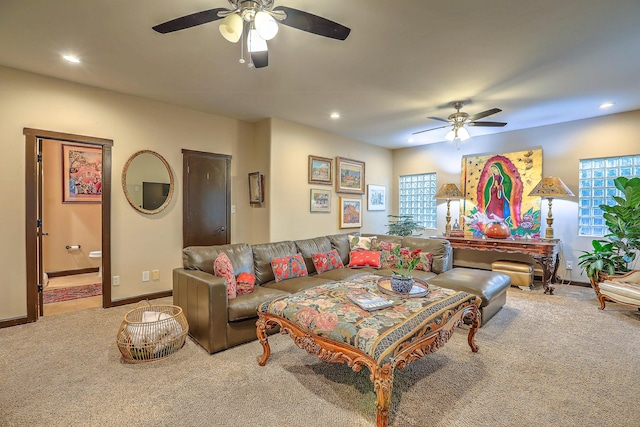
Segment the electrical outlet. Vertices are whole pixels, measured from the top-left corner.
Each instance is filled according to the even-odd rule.
[[[149,281],[150,280],[150,276],[149,271],[143,271],[142,274],[142,281],[145,282]]]
[[[566,261],[566,270],[572,270],[572,262],[570,261]]]
[[[112,281],[112,285],[115,286],[119,286],[120,284],[120,277],[118,276],[113,276]]]
[[[159,270],[152,270],[152,280],[159,280],[160,278],[160,274]]]

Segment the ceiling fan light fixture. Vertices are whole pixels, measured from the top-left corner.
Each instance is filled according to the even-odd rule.
[[[451,142],[452,141],[456,138],[456,132],[452,129],[445,135],[445,139],[446,139]]]
[[[465,127],[460,127],[458,130],[457,135],[460,140],[460,141],[464,141],[470,138],[470,134],[469,133]]]
[[[279,27],[275,19],[268,13],[263,11],[260,11],[256,13],[254,20],[255,26],[261,38],[265,40],[271,40],[277,35]]]
[[[268,49],[266,41],[260,37],[258,30],[254,28],[249,31],[248,36],[247,44],[249,53],[253,53],[267,51]]]
[[[220,24],[219,27],[220,32],[225,39],[233,43],[238,42],[242,34],[243,30],[243,20],[237,13],[232,13],[223,19]]]

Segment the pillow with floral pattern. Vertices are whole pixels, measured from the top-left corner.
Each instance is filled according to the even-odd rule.
[[[299,277],[308,276],[308,272],[302,254],[298,253],[294,255],[271,259],[271,264],[275,279],[276,282],[292,278]]]
[[[349,266],[350,268],[367,267],[380,268],[381,264],[381,251],[375,251],[357,250],[350,252],[350,259]]]
[[[255,283],[255,277],[253,274],[246,272],[242,272],[236,277],[237,289],[237,294],[239,295],[244,294],[248,294],[254,291]]]
[[[396,248],[400,247],[400,243],[393,243],[382,240],[375,239],[372,243],[372,250],[376,250],[381,252],[381,268],[386,269],[395,268],[397,263],[398,257],[393,252]]]
[[[312,254],[311,258],[316,270],[318,274],[331,270],[335,269],[344,268],[342,261],[339,254],[336,249],[326,252]]]
[[[377,236],[367,237],[360,236],[356,235],[348,235],[350,246],[350,251],[361,250],[371,250],[372,240],[377,238]]]
[[[224,278],[227,288],[227,294],[229,300],[236,298],[237,294],[237,284],[232,263],[226,253],[222,252],[215,258],[214,264],[214,272],[215,276],[219,277]]]
[[[434,256],[432,252],[421,252],[420,255],[420,260],[416,266],[415,269],[417,270],[421,270],[427,272],[431,272],[432,265],[433,261],[433,256]]]

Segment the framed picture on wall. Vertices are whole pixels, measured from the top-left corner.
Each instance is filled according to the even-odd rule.
[[[261,206],[264,202],[264,179],[263,175],[259,172],[249,173],[249,191],[250,205],[255,206]]]
[[[63,194],[62,199],[63,203],[97,203],[101,202],[102,196],[102,152],[101,148],[63,144],[62,147],[62,180],[63,178],[62,190]]]
[[[362,226],[362,200],[359,198],[350,198],[340,197],[340,213],[339,228],[358,228]]]
[[[310,189],[310,212],[318,212],[329,213],[331,210],[331,190],[319,189]]]
[[[336,191],[344,193],[365,194],[365,163],[360,161],[340,157],[336,157],[336,167],[337,173],[336,178]]]
[[[333,181],[332,180],[332,159],[310,155],[309,154],[308,177],[308,182],[311,184],[322,184],[331,185]]]
[[[368,192],[368,199],[367,197],[368,204],[367,209],[372,211],[385,210],[386,208],[386,186],[374,185],[371,184],[367,186]]]

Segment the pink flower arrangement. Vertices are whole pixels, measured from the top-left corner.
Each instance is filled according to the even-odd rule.
[[[415,268],[420,261],[420,255],[423,249],[416,249],[412,251],[406,248],[400,248],[398,245],[393,251],[397,258],[396,266],[399,271],[394,270],[395,274],[402,277],[411,277],[411,273]]]

